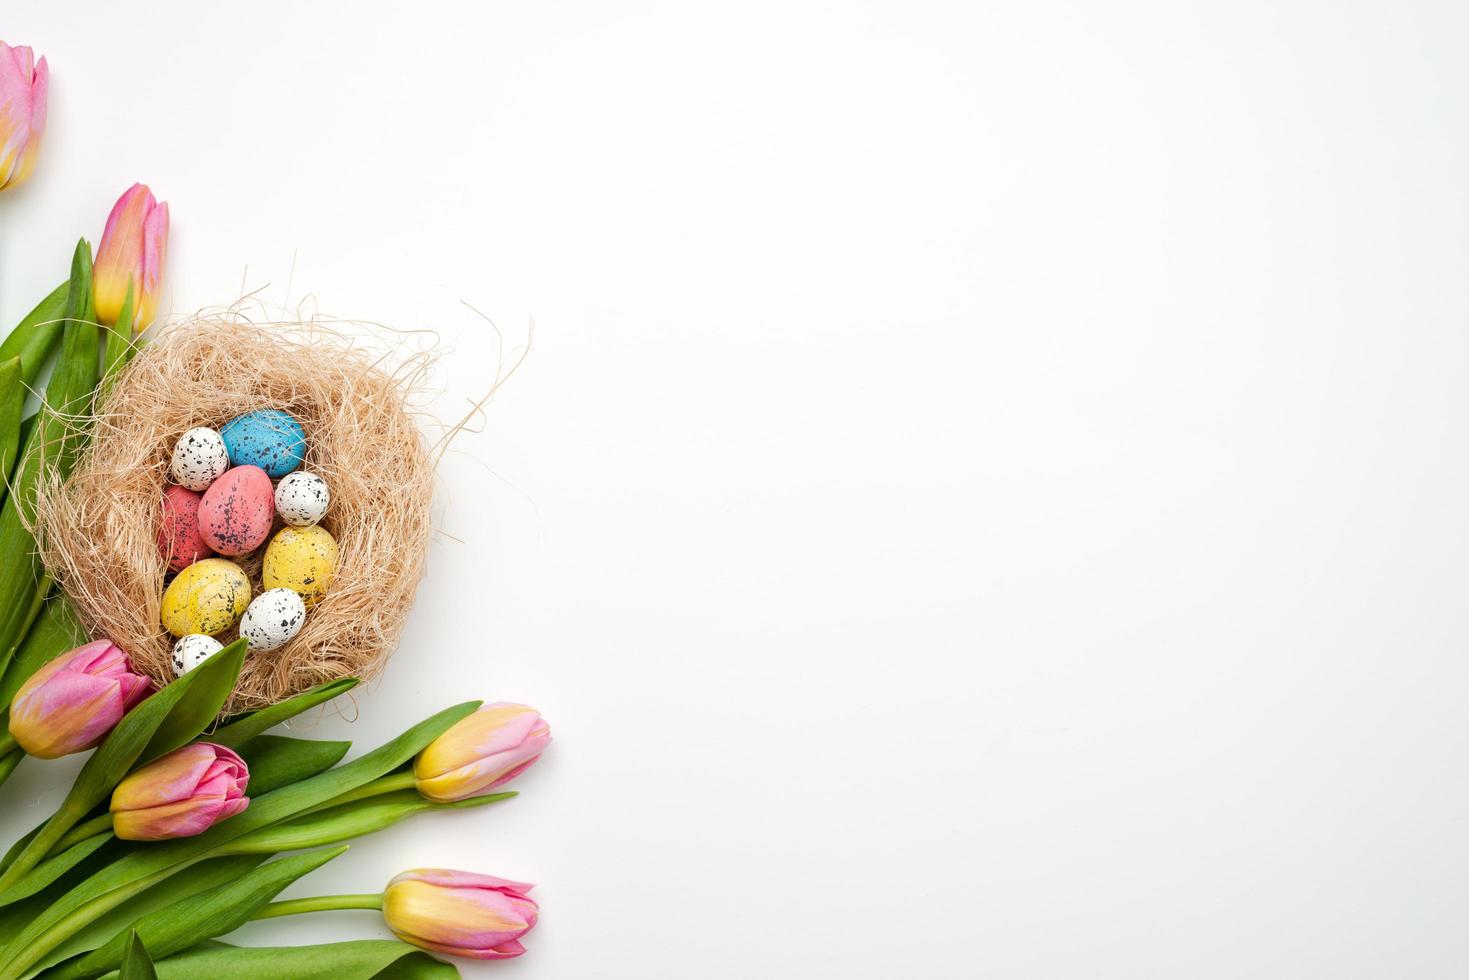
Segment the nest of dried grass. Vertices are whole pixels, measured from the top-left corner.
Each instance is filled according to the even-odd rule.
[[[434,461],[408,405],[427,368],[423,355],[395,360],[358,337],[316,324],[265,325],[199,319],[166,329],[139,353],[100,401],[92,442],[67,480],[43,489],[38,498],[38,539],[47,569],[70,596],[92,636],[107,636],[128,652],[137,668],[163,683],[172,678],[172,637],[160,625],[160,608],[168,571],[155,539],[171,453],[178,436],[194,425],[218,426],[254,408],[279,408],[291,412],[305,428],[308,449],[304,468],[324,476],[332,491],[331,507],[322,523],[340,543],[338,571],[328,594],[311,609],[301,633],[279,650],[248,655],[228,712],[261,707],[325,681],[348,676],[371,678],[395,648],[424,569],[431,528]],[[259,592],[262,549],[239,561]],[[234,631],[217,637],[228,644]]]

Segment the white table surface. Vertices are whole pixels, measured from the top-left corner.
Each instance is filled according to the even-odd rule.
[[[357,697],[357,717],[298,727],[368,747],[465,696],[526,700],[545,710],[558,740],[512,802],[487,812],[423,817],[365,841],[291,892],[369,891],[406,866],[455,866],[539,882],[544,918],[519,961],[464,968],[467,976],[517,978],[1015,978],[1452,977],[1469,972],[1466,750],[1469,339],[1466,7],[1445,3],[556,3],[55,3],[7,3],[2,36],[46,53],[54,76],[50,133],[34,182],[0,198],[0,317],[11,323],[63,274],[76,235],[98,236],[116,194],[143,179],[173,208],[167,308],[181,314],[256,290],[261,304],[438,331],[446,348],[434,411],[456,416],[494,373],[496,343],[470,303],[534,353],[442,467],[441,537],[401,650],[383,679]],[[75,764],[28,764],[4,789],[0,832],[14,836],[56,801]],[[385,935],[371,913],[344,913],[245,929],[242,942],[301,942]]]

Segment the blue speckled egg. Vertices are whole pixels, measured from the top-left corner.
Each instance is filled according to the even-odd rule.
[[[302,427],[291,414],[277,409],[261,409],[236,417],[221,428],[220,434],[233,466],[251,465],[259,467],[272,479],[278,479],[297,469],[303,462],[305,447],[305,436]]]

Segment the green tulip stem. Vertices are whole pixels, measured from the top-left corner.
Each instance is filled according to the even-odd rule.
[[[5,756],[18,748],[18,743],[7,727],[0,730],[0,756]]]
[[[331,808],[342,804],[406,789],[415,789],[415,775],[410,769],[403,772],[392,773],[369,782],[320,804],[304,812],[311,813]]]
[[[357,909],[381,910],[383,906],[383,896],[379,893],[371,894],[354,894],[305,898],[272,902],[260,909],[252,918],[256,920],[312,912]]]
[[[2,784],[7,780],[19,763],[26,756],[21,750],[16,749],[5,755],[0,755],[0,784]]]
[[[48,857],[64,852],[73,846],[96,835],[105,833],[110,835],[112,830],[112,818],[110,813],[104,813],[92,819],[76,824],[49,852]]]

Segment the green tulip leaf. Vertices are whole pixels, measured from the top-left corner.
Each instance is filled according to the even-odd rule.
[[[0,875],[0,899],[56,845],[66,832],[102,801],[139,758],[152,749],[157,755],[190,741],[208,719],[196,726],[201,708],[211,703],[222,704],[243,662],[246,642],[242,637],[143,701],[126,714],[87,761],[59,809]],[[203,692],[197,697],[189,697],[196,687]],[[177,707],[184,721],[173,718]]]
[[[231,720],[210,735],[209,741],[234,748],[239,746],[269,729],[317,705],[334,698],[354,688],[359,682],[359,678],[349,677],[324,683],[278,703]]]
[[[29,387],[34,385],[46,358],[62,335],[67,308],[70,279],[57,287],[23,318],[0,345],[0,360],[16,357],[21,358],[25,384]]]
[[[3,475],[7,484],[18,453],[21,436],[22,412],[27,394],[27,390],[22,382],[21,362],[19,356],[0,360],[0,475]]]
[[[197,980],[202,977],[218,980],[367,980],[376,977],[390,977],[399,980],[444,980],[461,976],[456,967],[437,960],[416,947],[394,940],[362,940],[311,946],[287,947],[242,947],[215,943],[157,960],[155,967],[159,980]],[[104,975],[103,980],[120,980],[118,972]]]
[[[67,476],[86,431],[77,418],[86,416],[90,397],[97,380],[99,342],[98,327],[86,318],[91,300],[91,247],[83,240],[76,245],[68,287],[62,348],[46,388],[45,408],[27,437],[11,480],[12,491],[0,508],[0,673],[4,673],[50,588],[50,580],[43,575],[34,540],[28,528],[34,524],[35,491],[49,475]],[[25,356],[22,351],[22,366],[25,371]]]
[[[252,800],[249,809],[200,835],[133,850],[53,902],[0,950],[0,980],[18,980],[41,958],[88,922],[169,876],[207,857],[220,856],[234,840],[334,798],[401,766],[457,722],[476,711],[482,702],[470,701],[445,709],[406,731],[397,738],[351,762]]]
[[[158,980],[152,959],[138,933],[134,931],[128,934],[118,973],[119,980]]]
[[[130,344],[135,302],[134,281],[130,276],[125,298],[116,323],[105,331],[105,344],[103,382],[110,381],[127,362]]]
[[[53,883],[35,894],[0,908],[0,936],[15,936],[37,916],[41,914],[55,902],[117,859],[121,852],[121,845],[114,841],[105,844],[71,868],[67,870]]]
[[[339,762],[351,746],[351,742],[297,739],[282,736],[262,735],[252,739],[238,750],[249,769],[249,779],[246,791],[251,798],[262,796],[278,788],[295,783],[325,771]]]
[[[0,860],[0,871],[7,869],[17,856],[24,851],[45,825],[43,822],[17,840]],[[21,756],[25,754],[20,751]]]
[[[6,906],[35,894],[50,885],[113,838],[107,834],[99,833],[83,840],[54,856],[42,861],[20,879],[0,893],[0,906]]]
[[[17,748],[0,757],[0,784],[7,780],[24,756],[24,752]]]
[[[180,904],[237,880],[268,859],[266,855],[240,855],[207,860],[193,866],[188,873],[169,877],[138,895],[130,901],[102,915],[88,924],[55,949],[39,964],[44,969],[36,976],[47,980],[75,979],[84,975],[77,971],[77,965],[84,956],[104,944],[116,934],[148,914],[171,905]],[[0,935],[7,934],[0,928]]]
[[[242,636],[169,685],[191,678],[196,678],[186,689],[173,709],[167,714],[138,758],[138,765],[146,764],[192,741],[213,723],[233,690],[247,650],[247,642]]]
[[[327,845],[377,832],[395,824],[416,813],[438,809],[467,809],[502,801],[518,795],[513,791],[486,795],[452,803],[437,803],[424,799],[414,790],[405,790],[354,801],[262,828],[236,840],[229,848],[236,853],[268,853]]]
[[[291,856],[257,867],[240,878],[201,895],[196,895],[152,912],[135,920],[130,927],[131,934],[141,936],[158,958],[188,949],[204,940],[228,933],[248,922],[260,909],[290,884],[345,852],[348,848],[344,845],[333,849]],[[129,934],[120,933],[110,941],[77,962],[73,973],[62,973],[57,976],[89,977],[110,970],[119,965]]]

